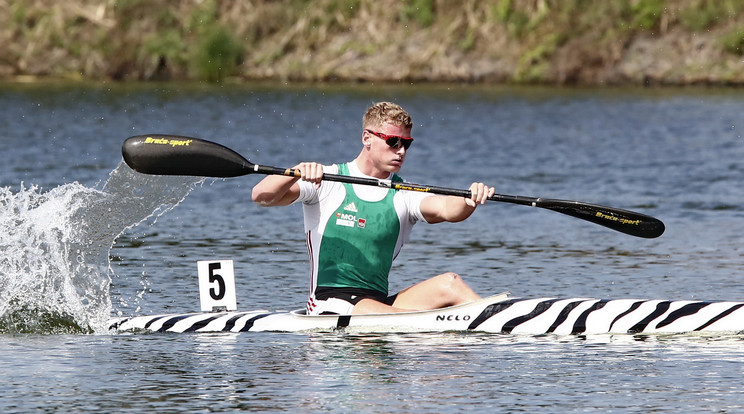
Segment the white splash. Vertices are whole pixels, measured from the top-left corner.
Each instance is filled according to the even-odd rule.
[[[68,333],[73,332],[106,333],[112,307],[109,290],[113,273],[110,266],[109,252],[116,238],[125,230],[153,216],[159,216],[179,204],[201,179],[190,177],[172,177],[148,176],[134,172],[122,162],[112,173],[101,190],[87,187],[78,183],[64,184],[45,193],[36,186],[26,187],[22,184],[19,191],[14,192],[8,187],[0,188],[0,332]]]

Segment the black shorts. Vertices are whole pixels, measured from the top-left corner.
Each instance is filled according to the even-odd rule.
[[[363,299],[369,298],[391,306],[394,302],[398,294],[389,296],[385,293],[374,290],[357,288],[348,288],[328,287],[318,286],[315,291],[315,298],[319,300],[326,300],[330,298],[336,298],[341,299],[355,305]]]

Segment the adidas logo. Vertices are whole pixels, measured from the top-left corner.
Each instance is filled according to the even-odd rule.
[[[351,203],[347,205],[344,207],[344,211],[357,212],[358,212],[357,208],[354,202],[351,202]]]

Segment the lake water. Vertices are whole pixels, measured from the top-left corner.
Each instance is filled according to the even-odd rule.
[[[741,90],[489,88],[480,86],[285,86],[208,86],[165,84],[39,85],[0,85],[0,341],[0,408],[5,412],[230,412],[234,411],[347,412],[649,412],[743,412],[744,335],[589,336],[531,336],[442,333],[432,334],[112,334],[105,327],[111,316],[198,311],[196,260],[234,259],[240,310],[302,308],[308,291],[307,259],[300,206],[264,209],[250,202],[250,189],[261,177],[249,176],[224,180],[149,176],[134,173],[121,163],[121,143],[129,136],[150,133],[180,134],[218,141],[260,164],[288,167],[306,159],[329,163],[351,160],[358,152],[362,112],[375,100],[394,100],[407,108],[415,120],[414,138],[402,175],[417,183],[465,189],[475,179],[493,184],[498,193],[577,200],[640,211],[665,221],[667,232],[657,240],[635,238],[550,211],[500,203],[483,206],[463,224],[417,225],[391,274],[391,292],[443,271],[457,271],[482,295],[508,290],[516,296],[744,300],[744,254],[740,243],[743,227],[744,94]]]

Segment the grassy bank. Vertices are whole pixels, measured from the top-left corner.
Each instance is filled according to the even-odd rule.
[[[457,1],[435,0],[246,0],[242,1],[104,0],[0,0],[0,78],[55,77],[74,79],[151,80],[196,80],[219,81],[225,78],[318,81],[454,81],[506,83],[601,84],[744,84],[744,6],[740,0],[469,0]]]

